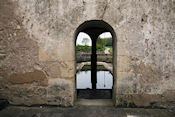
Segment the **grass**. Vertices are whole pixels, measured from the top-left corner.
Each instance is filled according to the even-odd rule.
[[[113,49],[111,47],[109,51],[111,54],[113,51]]]

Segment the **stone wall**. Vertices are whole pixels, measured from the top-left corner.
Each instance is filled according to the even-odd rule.
[[[150,106],[151,104],[175,101],[175,15],[175,0],[1,0],[0,3],[0,97],[9,100],[10,103],[19,105],[23,104],[27,105],[40,104],[45,104],[67,106],[73,106],[75,98],[75,75],[76,71],[75,62],[75,37],[74,33],[79,25],[88,20],[103,20],[113,27],[117,37],[114,43],[114,78],[115,78],[113,98],[116,106],[127,106],[131,105],[142,106]]]
[[[91,61],[91,53],[89,52],[77,51],[76,54],[76,62],[78,63]],[[99,62],[103,62],[112,63],[112,54],[105,54],[102,50],[102,52],[97,51],[97,61]]]

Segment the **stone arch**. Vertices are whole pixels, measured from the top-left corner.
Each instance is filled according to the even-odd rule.
[[[112,36],[113,54],[113,71],[112,69],[113,73],[113,95],[112,93],[113,97],[112,98],[114,103],[115,103],[116,93],[115,95],[116,90],[116,86],[117,74],[116,67],[117,69],[117,46],[116,48],[117,43],[117,39],[116,34],[112,26],[111,26],[106,22],[102,20],[90,20],[86,21],[79,25],[79,26],[76,30],[74,34],[74,46],[75,44],[74,48],[76,45],[76,41],[77,37],[80,32],[83,32],[87,34],[91,37],[91,35],[95,33],[97,34],[97,37],[101,34],[105,32],[110,32]],[[75,70],[76,68],[76,62],[75,64]],[[76,56],[75,58],[75,63],[76,61]],[[76,100],[76,96],[75,94],[75,98]],[[93,42],[93,39],[91,38],[92,40]],[[75,76],[76,78],[76,75]]]

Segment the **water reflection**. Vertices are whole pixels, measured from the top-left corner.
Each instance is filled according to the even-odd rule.
[[[113,78],[111,73],[108,71],[98,71],[97,74],[97,89],[112,89],[113,82]],[[77,83],[76,88],[79,89],[88,89],[86,88],[92,89],[91,78],[91,72],[90,70],[88,71],[79,71],[77,74],[76,85]]]

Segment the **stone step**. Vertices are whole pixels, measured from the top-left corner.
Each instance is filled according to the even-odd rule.
[[[113,104],[112,99],[78,99],[75,103],[75,105],[80,106],[113,106]]]

